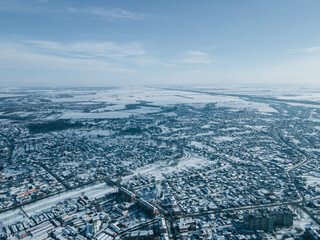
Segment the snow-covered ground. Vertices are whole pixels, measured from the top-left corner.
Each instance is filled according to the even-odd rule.
[[[172,166],[165,163],[161,164],[157,164],[149,165],[148,166],[137,169],[136,169],[134,174],[124,177],[122,181],[127,182],[134,177],[139,175],[144,176],[142,175],[147,175],[154,176],[156,181],[157,180],[163,180],[164,178],[163,174],[168,174],[174,172],[180,172],[186,169],[198,169],[210,164],[213,161],[210,161],[203,157],[195,156],[191,156],[191,155],[187,153],[184,157],[180,159],[177,165]]]
[[[297,213],[297,218],[294,219],[293,226],[295,228],[299,228],[304,230],[306,227],[310,226],[317,227],[318,225],[317,223],[312,220],[310,216],[300,209],[298,208],[296,209]]]
[[[106,183],[99,183],[92,185],[81,188],[79,188],[69,191],[64,192],[60,194],[50,197],[44,199],[27,205],[23,206],[23,209],[29,216],[49,209],[58,203],[64,201],[65,199],[78,197],[82,195],[85,195],[92,199],[100,197],[109,192],[115,191],[115,189],[111,187],[106,185]],[[16,222],[16,221],[20,221],[27,218],[22,213],[20,209],[16,209],[12,210],[0,213],[0,223],[4,224],[4,225]]]
[[[63,90],[55,92],[53,91],[48,91],[45,96],[46,99],[55,102],[73,102],[76,104],[99,104],[101,103],[108,104],[108,106],[96,109],[86,113],[74,111],[69,111],[62,114],[59,118],[68,119],[91,118],[126,118],[133,114],[133,115],[150,113],[161,111],[161,106],[166,106],[176,104],[198,104],[215,103],[220,107],[225,107],[233,109],[245,109],[257,111],[267,114],[277,111],[268,104],[247,101],[238,97],[228,96],[215,96],[204,93],[199,93],[183,91],[169,90],[153,88],[143,87],[136,88],[132,87],[123,87],[121,88],[77,91]],[[127,109],[125,105],[132,104],[139,104],[136,109]]]
[[[226,136],[218,136],[220,137],[215,137],[213,138],[215,142],[219,143],[222,142],[226,142],[230,141],[228,142],[232,141],[231,142],[237,139],[236,137]]]
[[[315,186],[319,185],[320,187],[320,171],[314,170],[316,171],[310,171],[309,173],[303,174],[303,177],[305,177],[307,181],[307,183],[306,181],[307,186]]]

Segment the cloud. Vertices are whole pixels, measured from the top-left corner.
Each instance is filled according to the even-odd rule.
[[[210,64],[214,61],[209,57],[209,54],[204,52],[192,50],[191,50],[189,51],[188,51],[184,54],[178,59],[174,62],[180,63],[193,64]]]
[[[311,47],[309,48],[290,49],[285,50],[288,52],[302,52],[309,53],[320,52],[320,47]]]
[[[137,67],[153,64],[156,60],[146,52],[141,45],[137,43],[119,44],[111,42],[76,42],[66,43],[47,41],[29,40],[13,42],[9,41],[0,40],[0,69],[48,70],[90,71],[113,72],[134,72]]]
[[[142,56],[147,55],[147,51],[138,43],[119,44],[112,42],[78,42],[64,43],[49,41],[28,40],[23,42],[24,44],[40,52],[44,51],[49,52],[53,54],[57,54],[64,55],[71,57],[85,58],[89,58],[104,57],[118,59],[126,57],[127,58],[138,56]]]
[[[207,56],[208,54],[204,52],[198,51],[191,51],[193,50],[187,52],[188,55],[197,56]]]
[[[117,8],[93,7],[84,7],[80,8],[72,7],[68,7],[67,3],[62,5],[60,4],[54,4],[54,1],[44,0],[0,0],[0,11],[8,12],[12,12],[38,14],[62,14],[66,13],[73,14],[84,14],[90,16],[96,17],[101,19],[109,21],[124,20],[140,20],[146,17],[148,15],[130,11],[125,9]]]
[[[80,13],[89,15],[96,16],[103,19],[108,21],[121,20],[121,19],[128,20],[139,20],[143,18],[145,16],[142,14],[136,13],[123,9],[118,8],[110,9],[103,8],[99,7],[91,7],[89,8],[84,8],[80,9],[74,8],[69,8],[69,12],[74,13]]]
[[[28,13],[33,13],[31,14],[47,12],[46,4],[49,3],[49,0],[0,0],[0,11],[9,12]]]

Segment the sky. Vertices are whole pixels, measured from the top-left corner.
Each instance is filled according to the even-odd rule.
[[[0,86],[7,87],[100,87],[131,85],[190,85],[241,84],[309,84],[320,85],[320,1],[316,0],[191,0],[164,0],[158,1],[138,0],[0,0]]]

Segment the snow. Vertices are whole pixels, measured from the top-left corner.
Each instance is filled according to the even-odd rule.
[[[70,111],[65,113],[60,116],[60,119],[91,119],[120,118],[127,118],[131,116],[132,115],[136,115],[152,113],[160,111],[160,108],[145,107],[141,107],[141,108],[134,110],[125,110],[119,111],[121,110],[106,112],[93,112],[89,113],[79,112],[74,112]]]
[[[309,186],[315,186],[319,184],[320,187],[320,172],[319,170],[317,171],[310,171],[309,173],[301,175],[306,178],[306,184]]]
[[[227,107],[233,109],[245,109],[254,110],[266,113],[277,112],[269,104],[263,103],[249,102],[238,97],[228,96],[219,96],[209,95],[205,93],[198,93],[185,91],[158,89],[160,88],[140,87],[124,87],[120,88],[91,90],[67,90],[40,92],[45,98],[54,102],[74,102],[78,104],[108,104],[108,106],[96,109],[88,113],[80,112],[65,112],[59,117],[64,119],[95,118],[126,118],[133,114],[135,115],[151,113],[161,111],[161,106],[166,106],[176,104],[198,104],[217,103],[217,106],[222,107]],[[138,104],[137,109],[129,110],[125,106],[129,104]],[[67,94],[73,97],[56,97],[62,94]],[[199,105],[201,108],[203,105]],[[153,106],[148,106],[148,104]]]
[[[126,112],[122,112],[118,111],[120,112],[112,112],[96,113],[92,113],[74,112],[68,112],[63,114],[60,118],[63,119],[89,119],[108,118],[126,118],[130,117],[131,113]]]
[[[203,143],[195,141],[191,141],[190,145],[192,145],[200,149],[206,149],[212,152],[216,151],[212,148],[212,147],[204,145]]]
[[[88,135],[88,134],[91,135],[95,135],[108,136],[113,134],[115,132],[108,130],[92,130],[90,131],[86,131],[85,134]]]
[[[104,183],[98,183],[93,185],[75,189],[58,194],[30,204],[28,204],[22,207],[26,213],[30,216],[44,211],[51,208],[58,203],[63,201],[69,198],[75,198],[81,196],[82,194],[86,195],[91,199],[97,198],[102,196],[107,193],[114,191],[116,190],[108,186]],[[7,211],[0,214],[0,223],[7,224],[13,223],[19,221],[26,219],[24,215],[21,212],[20,209],[18,209]]]
[[[295,228],[299,228],[304,230],[305,228],[309,226],[313,226],[313,227],[317,226],[317,223],[312,220],[305,212],[300,209],[298,209],[296,210],[298,214],[297,218],[294,218],[293,227]]]
[[[213,135],[216,133],[213,131],[209,131],[205,133],[199,133],[195,135],[197,136],[206,136]]]
[[[5,211],[7,212],[0,213],[0,226],[5,225],[7,225],[18,221],[27,220],[26,216],[22,213],[20,209],[14,209],[16,210]]]
[[[229,101],[222,102],[218,102],[217,105],[219,107],[224,107],[237,109],[256,110],[263,113],[274,113],[278,112],[277,110],[269,106],[271,105],[264,103],[259,103],[246,101],[239,98],[238,99]]]
[[[210,164],[213,162],[208,160],[205,158],[196,156],[192,156],[188,153],[184,156],[186,157],[181,158],[176,166],[172,166],[165,163],[163,164],[158,164],[148,165],[148,166],[137,169],[136,169],[134,174],[127,176],[123,178],[123,181],[127,182],[135,176],[142,175],[149,175],[154,176],[156,180],[163,180],[164,178],[163,174],[168,174],[174,172],[180,172],[186,169],[190,169],[193,168],[197,169]]]
[[[219,143],[222,142],[234,141],[238,139],[236,137],[224,136],[220,136],[218,137],[213,137],[214,141]]]

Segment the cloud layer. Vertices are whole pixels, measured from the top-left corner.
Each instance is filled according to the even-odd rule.
[[[127,10],[118,8],[110,9],[99,7],[92,7],[88,8],[84,8],[80,9],[74,8],[69,8],[70,13],[80,14],[84,14],[98,17],[108,21],[112,21],[124,19],[129,20],[139,20],[141,19],[145,16],[142,14],[135,13]]]
[[[77,84],[84,85],[105,86],[124,83],[141,81],[145,84],[181,84],[194,82],[207,84],[216,82],[275,83],[300,83],[304,82],[315,83],[320,83],[320,58],[318,48],[303,48],[298,51],[306,54],[293,54],[288,58],[261,65],[243,66],[238,62],[228,63],[219,61],[214,61],[213,57],[207,52],[196,50],[188,50],[179,55],[172,53],[170,57],[163,59],[159,58],[151,52],[142,44],[138,42],[119,43],[104,41],[59,42],[55,41],[30,40],[22,40],[14,41],[0,38],[0,82],[5,83],[13,79],[20,83],[33,83],[40,87],[43,78],[43,84],[56,78],[63,79],[59,84],[72,86]],[[82,84],[79,83],[78,79],[82,79]]]
[[[137,43],[119,44],[111,42],[78,42],[64,43],[49,41],[26,40],[17,42],[0,41],[0,49],[1,53],[0,58],[0,69],[41,69],[90,71],[121,72],[133,71],[135,67],[143,66],[154,63],[156,61],[141,45]]]
[[[192,50],[185,52],[180,58],[175,61],[179,63],[196,64],[210,64],[214,61],[211,59],[210,60],[209,54],[205,52],[195,50]]]
[[[311,47],[307,48],[304,48],[290,49],[285,50],[288,52],[302,52],[309,53],[320,52],[320,47]]]

